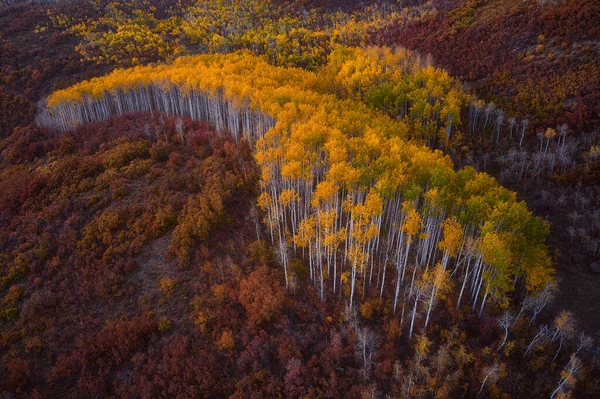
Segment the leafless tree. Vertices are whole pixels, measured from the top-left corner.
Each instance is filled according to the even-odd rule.
[[[588,207],[590,203],[590,199],[588,197],[582,196],[580,196],[578,201],[578,205],[581,211],[582,211]]]
[[[550,330],[547,325],[542,325],[538,330],[538,331],[530,343],[525,349],[524,353],[524,357],[535,345],[541,344],[549,340],[551,334]]]
[[[353,308],[353,309],[348,306],[346,306],[344,310],[344,317],[350,327],[356,332],[358,329],[358,316],[356,308]]]
[[[371,368],[372,362],[372,357],[375,350],[377,341],[375,333],[369,329],[365,327],[358,329],[356,336],[356,349],[360,354],[361,358],[363,362],[363,377],[365,380],[368,378],[369,372]]]
[[[589,236],[587,233],[587,229],[584,228],[584,227],[580,227],[577,229],[577,233],[581,240],[582,245],[586,240],[587,237],[589,240]]]
[[[561,143],[561,148],[564,148],[566,140],[566,136],[568,131],[568,126],[566,123],[557,127],[557,132],[558,132],[562,145]]]
[[[574,227],[575,227],[576,224],[580,217],[580,215],[577,211],[573,211],[568,214],[568,215],[572,222]]]
[[[512,117],[508,120],[509,126],[509,140],[512,141],[513,131],[513,130],[517,124],[516,121],[517,120],[513,117]]]
[[[483,128],[484,132],[492,116],[496,109],[496,107],[493,103],[489,103],[485,108],[484,112],[485,116],[485,119]]]
[[[570,388],[574,387],[577,377],[582,367],[582,363],[580,359],[574,354],[572,354],[568,363],[561,373],[561,378],[557,387],[551,394],[550,399],[552,399],[559,393],[561,393]]]
[[[572,226],[569,226],[567,229],[568,234],[569,232],[570,238],[570,243],[572,244],[576,233],[576,229]]]
[[[501,109],[500,111],[499,109],[496,121],[496,142],[498,142],[499,141],[500,133],[504,118],[504,113]]]
[[[488,382],[490,383],[494,383],[498,380],[499,376],[500,367],[498,363],[497,362],[492,365],[488,367],[484,368],[483,375],[484,377],[481,385],[477,395],[480,396],[482,393],[484,388]]]
[[[588,350],[592,348],[594,344],[594,343],[593,339],[582,332],[580,335],[578,346],[575,352],[575,355],[578,355],[581,350]]]
[[[428,293],[428,289],[419,285],[414,288],[412,295],[413,301],[414,299],[414,304],[411,316],[411,321],[408,338],[411,339],[413,334],[414,324],[418,311],[418,304],[424,300]]]
[[[505,311],[497,320],[498,325],[504,330],[504,335],[501,343],[497,349],[498,352],[505,344],[508,338],[509,330],[514,324],[516,320],[515,316],[509,311]]]
[[[525,134],[526,131],[529,124],[529,123],[528,119],[524,119],[521,124],[522,126],[522,132],[519,144],[519,148],[522,148],[522,144]]]
[[[543,149],[544,137],[545,139],[544,133],[541,131],[539,131],[536,135],[537,137],[540,142],[540,147],[539,152],[541,153]]]
[[[554,320],[554,331],[551,338],[551,341],[558,341],[559,345],[554,357],[552,361],[556,359],[566,340],[572,337],[575,333],[575,320],[571,312],[563,310],[559,314]]]
[[[517,320],[523,312],[527,311],[532,313],[531,319],[529,324],[531,325],[535,319],[539,314],[544,309],[546,305],[554,299],[558,291],[557,286],[555,282],[551,282],[546,285],[543,291],[540,292],[536,295],[526,297],[523,301],[518,315],[517,316]]]
[[[596,208],[592,213],[592,217],[594,221],[594,227],[596,228],[600,228],[600,208]]]

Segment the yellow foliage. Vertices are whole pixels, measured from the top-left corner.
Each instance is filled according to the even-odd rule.
[[[217,346],[219,350],[230,351],[234,349],[235,345],[235,341],[231,332],[229,331],[224,331],[217,343]]]
[[[256,141],[256,160],[261,170],[263,192],[258,199],[258,206],[266,211],[268,224],[275,229],[283,220],[281,208],[303,201],[311,205],[308,215],[297,222],[294,241],[303,248],[318,239],[327,246],[333,246],[337,239],[353,240],[348,252],[350,261],[360,269],[368,262],[367,244],[379,234],[378,220],[386,203],[399,195],[406,200],[402,207],[406,222],[401,227],[410,240],[421,237],[423,220],[434,207],[436,212],[448,211],[448,219],[444,222],[441,249],[454,257],[464,235],[461,221],[484,226],[479,247],[487,264],[493,266],[495,275],[487,273],[485,278],[498,280],[498,285],[506,285],[511,273],[527,274],[527,287],[539,287],[548,275],[543,238],[545,233],[532,213],[522,212],[513,193],[501,187],[495,179],[469,168],[456,172],[450,159],[439,151],[433,151],[407,139],[413,125],[375,112],[362,102],[334,94],[329,83],[332,73],[344,88],[361,91],[363,85],[373,85],[383,66],[391,68],[383,74],[395,75],[406,54],[385,49],[359,49],[337,48],[332,54],[328,66],[317,73],[299,69],[272,66],[263,58],[253,56],[247,52],[181,57],[170,65],[147,66],[115,71],[106,77],[93,79],[54,93],[48,100],[48,113],[58,112],[98,96],[114,99],[117,92],[127,92],[150,86],[165,88],[176,86],[184,93],[196,91],[239,106],[245,105],[273,118],[277,124]],[[429,101],[431,96],[441,96],[452,89],[452,81],[447,74],[432,68],[409,65],[413,95],[416,102],[423,101],[414,111],[417,118],[436,111]],[[343,211],[351,213],[352,225],[347,231],[334,231],[336,216],[327,213],[343,200]],[[427,208],[421,213],[415,208],[426,190]],[[516,270],[516,260],[525,260],[526,270]],[[506,214],[508,231],[501,230],[499,222]],[[428,86],[426,92],[419,91],[418,85]],[[126,162],[117,156],[116,166]],[[304,192],[306,186],[310,186],[312,194]]]
[[[164,277],[160,279],[159,283],[160,289],[163,293],[164,294],[168,296],[171,296],[174,290],[175,285],[173,280],[169,278],[165,277]]]
[[[440,249],[454,257],[459,246],[464,233],[461,224],[454,218],[449,218],[444,221],[442,226],[443,228],[443,237],[438,245]]]
[[[189,42],[195,51],[220,53],[247,48],[257,54],[264,54],[272,64],[315,69],[325,62],[330,51],[337,45],[363,45],[372,30],[395,24],[399,17],[405,20],[418,18],[427,13],[427,9],[405,13],[397,5],[389,4],[384,7],[376,5],[365,6],[351,13],[342,11],[325,13],[312,10],[299,16],[296,9],[285,4],[274,4],[269,0],[262,1],[248,0],[207,0],[191,2],[187,7],[175,7],[159,13],[155,7],[140,7],[136,4],[113,2],[106,4],[95,4],[94,17],[80,19],[69,15],[48,13],[54,25],[68,30],[82,40],[76,47],[82,59],[101,63],[117,63],[130,66],[149,61],[169,59],[185,52],[184,44]],[[38,27],[35,32],[42,32],[46,27]]]
[[[419,335],[421,336],[418,336],[414,345],[415,352],[417,357],[421,357],[427,355],[429,352],[429,347],[431,343],[429,339],[424,335]]]
[[[295,202],[299,201],[299,197],[296,191],[292,189],[289,189],[282,191],[279,198],[280,203],[285,206]]]
[[[172,322],[167,317],[163,317],[159,320],[158,325],[158,331],[162,331],[161,332],[169,330],[172,326]]]
[[[552,128],[548,128],[545,133],[545,137],[548,139],[552,139],[553,138],[557,135],[557,131],[556,130]]]
[[[422,220],[418,212],[412,207],[408,212],[403,230],[409,237],[413,237],[418,233],[421,228]]]

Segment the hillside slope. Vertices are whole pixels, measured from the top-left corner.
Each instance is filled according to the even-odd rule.
[[[424,53],[431,53],[438,64],[469,85],[472,90],[487,101],[492,102],[504,109],[506,114],[519,117],[528,116],[540,126],[555,126],[566,122],[575,133],[591,132],[598,127],[600,115],[600,4],[593,0],[541,1],[501,0],[462,0],[452,2],[453,6],[431,17],[413,23],[399,24],[396,28],[382,32],[377,40],[388,45],[396,43]]]
[[[600,175],[598,2],[587,0],[411,0],[399,1],[250,0],[0,1],[0,376],[1,397],[350,398],[414,397],[463,398],[598,397],[600,314],[596,310],[600,295]]]

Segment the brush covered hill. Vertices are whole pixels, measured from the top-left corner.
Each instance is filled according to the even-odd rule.
[[[343,397],[596,397],[598,352],[590,336],[596,328],[593,279],[573,266],[596,258],[600,224],[594,176],[600,155],[595,141],[597,7],[593,1],[456,1],[358,2],[221,0],[102,2],[29,2],[0,9],[0,376],[0,392],[9,397],[212,397],[252,398]],[[553,260],[561,280],[554,279]]]
[[[512,128],[499,136],[501,140],[491,140],[485,137],[467,138],[462,145],[470,150],[452,157],[460,164],[472,164],[499,177],[502,182],[517,191],[538,214],[551,222],[550,242],[555,252],[555,258],[562,294],[560,303],[576,313],[590,334],[598,334],[600,320],[592,310],[600,297],[600,290],[596,289],[598,277],[597,267],[600,245],[600,186],[599,127],[600,109],[600,4],[595,0],[533,1],[463,0],[434,2],[438,12],[417,20],[383,29],[375,35],[374,41],[387,44],[396,43],[419,52],[432,54],[436,65],[444,68],[467,85],[471,92],[502,110],[503,125],[526,130],[522,144],[512,136]],[[549,170],[532,178],[525,184],[510,171],[512,165],[518,169],[526,157],[543,168],[543,142],[548,128],[565,131],[567,145],[546,160],[550,163],[565,162],[570,165],[562,170]]]
[[[449,3],[446,8],[438,7],[440,12],[427,18],[406,24],[401,24],[383,33],[379,40],[387,45],[395,42],[423,53],[431,53],[436,61],[454,76],[462,80],[484,99],[503,108],[506,114],[517,116],[529,116],[543,126],[553,126],[566,123],[576,132],[592,132],[598,127],[600,111],[600,4],[593,0],[550,0],[546,1],[496,0],[463,0],[440,3]]]
[[[60,136],[30,125],[3,142],[0,184],[3,193],[1,206],[2,316],[0,349],[3,378],[0,389],[18,397],[214,397],[362,397],[373,394],[475,396],[479,392],[543,395],[556,389],[563,366],[574,367],[581,382],[576,392],[585,398],[594,375],[587,340],[571,360],[569,353],[581,344],[573,338],[573,317],[565,312],[542,334],[529,325],[545,297],[530,303],[517,318],[518,308],[499,325],[494,310],[479,318],[467,300],[457,309],[459,287],[441,286],[427,334],[421,332],[427,302],[419,302],[416,332],[410,340],[407,326],[394,311],[391,302],[367,296],[351,312],[348,308],[349,280],[343,280],[339,293],[322,302],[318,287],[309,282],[309,263],[295,257],[289,269],[298,279],[287,291],[279,253],[255,206],[259,192],[259,173],[246,143],[217,135],[208,125],[183,118],[144,114],[128,114],[85,125]],[[522,376],[518,385],[513,385],[515,372]],[[561,340],[550,341],[550,332]],[[417,286],[422,295],[426,284]]]

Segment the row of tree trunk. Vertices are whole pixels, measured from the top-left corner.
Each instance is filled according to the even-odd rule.
[[[327,186],[324,155],[318,151],[319,157],[302,159],[302,167],[311,171],[306,178],[288,178],[282,173],[283,155],[276,156],[263,165],[262,194],[258,203],[265,211],[271,239],[277,250],[286,275],[286,287],[294,284],[298,272],[290,268],[292,258],[302,258],[308,265],[308,274],[324,301],[328,293],[346,297],[351,310],[357,297],[388,297],[402,319],[410,317],[410,337],[413,331],[417,316],[426,313],[426,328],[434,303],[445,291],[451,275],[460,288],[457,307],[462,302],[465,291],[469,291],[473,309],[481,315],[491,292],[489,281],[496,271],[484,262],[479,246],[478,226],[471,225],[457,233],[453,245],[442,244],[450,233],[443,227],[448,215],[422,196],[410,201],[405,200],[399,191],[389,198],[382,198],[372,187],[352,190]],[[215,126],[218,132],[230,134],[236,142],[244,138],[255,145],[257,150],[268,151],[264,134],[276,125],[274,118],[241,102],[225,99],[221,92],[212,95],[194,90],[183,90],[173,87],[151,85],[132,90],[111,92],[99,98],[90,97],[77,102],[66,102],[43,110],[36,119],[41,126],[65,132],[79,125],[121,114],[135,112],[158,112],[189,117],[196,120],[207,120]]]

